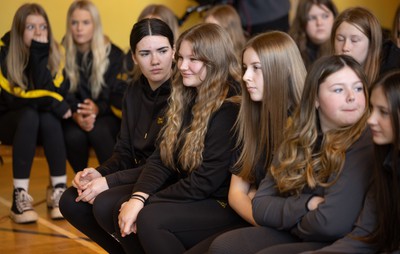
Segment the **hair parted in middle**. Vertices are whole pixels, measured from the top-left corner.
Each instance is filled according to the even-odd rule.
[[[157,18],[147,18],[141,20],[134,24],[131,31],[130,36],[130,49],[133,55],[135,54],[137,45],[144,37],[149,36],[162,36],[167,38],[170,45],[173,50],[174,46],[174,36],[173,32],[168,24],[161,20]],[[133,80],[138,80],[142,73],[140,68],[133,68]]]
[[[6,61],[7,61],[7,79],[9,80],[12,87],[17,86],[24,90],[27,89],[29,83],[28,78],[24,73],[29,60],[29,49],[25,44],[23,39],[26,26],[26,20],[29,15],[38,15],[43,17],[46,23],[48,34],[48,38],[50,45],[50,50],[49,54],[48,67],[52,75],[56,75],[61,66],[61,55],[59,45],[54,39],[50,23],[47,15],[43,7],[35,3],[27,3],[19,7],[14,16],[10,33],[10,41],[9,50]]]
[[[95,100],[99,95],[103,86],[106,86],[104,79],[104,75],[109,65],[109,61],[108,56],[111,50],[111,44],[108,38],[104,35],[99,11],[91,1],[87,0],[75,0],[70,6],[67,13],[67,17],[66,32],[64,40],[64,46],[66,50],[66,63],[65,67],[66,75],[70,81],[70,91],[72,92],[76,91],[79,80],[79,66],[77,66],[76,58],[78,50],[73,38],[70,26],[72,25],[71,17],[74,11],[78,9],[87,11],[90,13],[94,27],[93,36],[90,46],[90,50],[93,56],[93,61],[91,69],[91,74],[89,79],[92,95]],[[87,54],[90,52],[84,52]]]

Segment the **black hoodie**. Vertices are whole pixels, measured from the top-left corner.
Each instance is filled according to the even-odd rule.
[[[21,89],[19,86],[12,86],[7,79],[7,73],[6,58],[9,50],[10,36],[9,32],[2,37],[0,44],[0,62],[1,66],[0,73],[0,115],[11,110],[16,110],[28,106],[39,110],[52,112],[60,118],[66,113],[69,107],[63,97],[67,89],[64,85],[62,71],[60,70],[54,78],[47,67],[50,47],[50,43],[41,43],[34,41],[31,42],[28,65],[25,70],[25,74],[29,79],[26,90]]]
[[[100,173],[105,176],[110,187],[118,184],[118,179],[110,173],[135,168],[145,163],[147,158],[152,154],[156,147],[156,140],[160,131],[166,120],[164,115],[167,107],[167,101],[171,91],[170,79],[166,81],[158,88],[154,92],[151,88],[146,78],[142,75],[140,79],[133,84],[128,85],[122,104],[122,120],[120,133],[117,138],[117,141],[111,158],[97,168]],[[134,171],[140,173],[140,169]]]

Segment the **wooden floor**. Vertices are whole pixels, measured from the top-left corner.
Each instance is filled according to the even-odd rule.
[[[0,146],[0,153],[3,157],[4,165],[0,167],[0,253],[16,253],[23,254],[28,253],[37,254],[58,253],[56,254],[69,253],[106,253],[105,251],[73,227],[65,220],[54,221],[48,216],[45,201],[46,188],[49,181],[49,170],[44,156],[38,154],[35,158],[31,175],[29,193],[34,199],[35,209],[39,215],[39,219],[37,223],[23,225],[14,223],[9,217],[9,213],[12,200],[12,164],[11,155],[8,151],[9,147]],[[68,166],[67,170],[68,180],[68,185],[70,185],[73,175],[72,169]],[[94,157],[89,160],[91,165],[97,165]]]

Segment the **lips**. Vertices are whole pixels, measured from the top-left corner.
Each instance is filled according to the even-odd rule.
[[[155,74],[157,74],[161,72],[163,70],[161,69],[152,69],[151,72]]]
[[[246,87],[249,93],[254,92],[256,89],[256,87]]]

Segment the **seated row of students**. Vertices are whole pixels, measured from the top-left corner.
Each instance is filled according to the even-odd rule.
[[[260,71],[273,69],[267,66],[272,66],[271,62],[279,60],[285,61],[282,55],[272,56],[271,59],[260,57],[263,54],[257,52],[257,47],[262,48],[267,41],[273,45],[274,37],[279,38],[281,41],[289,37],[285,34],[275,33],[261,35],[250,41],[246,47],[243,56],[244,67],[246,70],[243,77],[245,84],[243,87],[242,107],[240,108],[238,120],[236,121],[237,135],[239,137],[236,148],[239,150],[236,152],[239,155],[239,160],[232,172],[238,175],[233,177],[230,190],[234,192],[236,185],[238,190],[249,195],[248,201],[245,201],[246,207],[237,205],[235,209],[235,201],[238,196],[233,194],[229,195],[229,201],[238,214],[229,209],[222,211],[216,208],[214,213],[221,212],[218,214],[225,219],[219,219],[219,226],[213,221],[215,217],[210,216],[212,206],[208,203],[216,201],[214,199],[210,200],[206,197],[213,196],[219,200],[223,208],[227,200],[226,175],[229,181],[229,174],[226,174],[228,166],[225,166],[225,171],[221,169],[228,161],[228,165],[231,163],[231,158],[227,155],[232,153],[230,149],[226,150],[229,145],[232,149],[234,146],[231,145],[236,141],[225,134],[229,134],[229,130],[222,135],[219,128],[226,128],[225,124],[233,125],[232,121],[229,121],[221,126],[218,121],[217,127],[212,128],[212,121],[217,118],[221,105],[227,95],[222,93],[227,93],[222,87],[219,94],[209,87],[216,83],[223,87],[221,80],[226,80],[226,77],[221,79],[220,66],[215,62],[215,57],[224,58],[225,64],[230,63],[232,69],[231,76],[233,76],[228,80],[233,82],[227,82],[236,85],[239,79],[235,65],[235,60],[231,59],[231,52],[225,52],[227,50],[219,44],[210,48],[211,42],[216,37],[224,43],[230,43],[228,36],[221,29],[211,25],[199,25],[182,35],[182,38],[177,42],[177,71],[174,77],[177,86],[175,90],[172,88],[171,104],[166,119],[157,116],[157,124],[162,124],[164,120],[166,123],[165,129],[163,130],[162,137],[155,154],[150,159],[144,168],[140,167],[137,170],[128,170],[122,173],[119,170],[137,167],[141,162],[132,163],[134,158],[137,159],[137,151],[142,151],[140,140],[146,139],[148,129],[141,125],[137,126],[135,121],[125,124],[130,130],[124,132],[129,135],[137,130],[135,128],[138,127],[138,135],[131,140],[129,136],[124,137],[121,130],[121,136],[119,138],[121,150],[118,153],[118,144],[116,152],[114,153],[114,159],[112,159],[103,165],[103,170],[99,167],[99,172],[93,169],[85,169],[84,172],[76,174],[75,183],[79,190],[77,194],[76,190],[69,191],[76,196],[69,200],[69,203],[65,202],[66,209],[74,208],[73,204],[75,200],[78,201],[82,200],[91,203],[96,200],[94,207],[98,207],[98,209],[94,209],[94,215],[90,215],[92,217],[93,226],[99,227],[102,231],[94,230],[97,233],[103,232],[103,235],[97,240],[102,247],[103,238],[110,242],[107,248],[111,248],[112,251],[121,251],[121,245],[127,252],[143,248],[146,252],[159,252],[163,250],[163,247],[156,249],[161,246],[168,246],[169,249],[181,252],[189,248],[202,240],[206,239],[206,244],[201,246],[208,246],[207,244],[215,238],[221,232],[248,224],[245,221],[238,218],[237,214],[251,219],[247,221],[253,224],[260,224],[278,229],[278,232],[273,230],[269,234],[273,231],[274,236],[284,238],[283,242],[278,243],[290,243],[294,241],[298,242],[301,239],[310,239],[318,242],[310,244],[299,243],[305,251],[310,248],[318,248],[327,244],[324,241],[332,242],[350,231],[348,230],[349,224],[352,224],[360,209],[360,203],[352,202],[351,204],[353,208],[350,209],[353,215],[346,222],[328,230],[343,230],[335,235],[325,236],[329,240],[324,240],[324,233],[331,234],[332,232],[318,232],[320,237],[314,237],[310,231],[304,232],[305,228],[302,228],[300,224],[294,229],[288,240],[286,235],[279,230],[284,229],[284,226],[278,226],[275,224],[269,225],[270,221],[276,221],[271,217],[266,218],[266,221],[260,219],[260,222],[254,220],[252,215],[248,217],[245,214],[252,210],[257,199],[256,197],[253,202],[253,206],[250,206],[250,199],[253,199],[255,191],[253,184],[256,185],[263,178],[263,173],[258,176],[258,181],[255,176],[252,176],[253,173],[249,173],[244,170],[246,162],[254,165],[248,165],[248,169],[255,170],[256,165],[258,168],[261,164],[261,169],[264,169],[264,174],[271,163],[272,155],[277,154],[282,150],[282,158],[276,159],[276,162],[272,164],[270,173],[264,181],[268,184],[268,177],[270,181],[273,174],[278,174],[273,176],[273,182],[275,181],[284,187],[278,195],[284,194],[290,200],[289,197],[295,197],[296,194],[302,193],[303,190],[311,198],[306,200],[310,211],[303,211],[303,214],[296,214],[298,220],[300,215],[305,224],[309,223],[308,218],[314,216],[324,216],[324,212],[330,209],[322,209],[323,204],[326,204],[325,195],[328,195],[330,190],[334,192],[336,184],[346,182],[346,167],[342,168],[343,165],[337,165],[337,161],[331,162],[329,159],[332,159],[329,153],[331,150],[325,149],[325,147],[333,146],[334,156],[343,156],[344,153],[354,143],[358,137],[350,132],[351,135],[343,130],[346,133],[346,138],[350,138],[350,141],[347,142],[347,147],[335,147],[336,143],[329,144],[331,136],[324,135],[323,123],[324,119],[329,127],[334,129],[342,125],[348,126],[357,122],[358,118],[363,119],[364,113],[362,114],[356,110],[341,110],[350,114],[354,112],[356,120],[352,119],[350,122],[343,123],[339,121],[344,119],[334,114],[336,112],[329,111],[332,110],[330,103],[319,98],[319,94],[315,95],[316,100],[312,100],[312,105],[318,101],[318,114],[314,114],[319,116],[314,118],[316,122],[302,122],[300,116],[293,115],[293,119],[289,120],[291,122],[288,133],[292,133],[292,141],[286,143],[278,140],[284,140],[277,127],[285,123],[288,116],[292,115],[296,108],[301,108],[301,103],[299,107],[296,107],[295,94],[298,95],[302,89],[299,86],[292,84],[294,87],[288,88],[289,91],[285,92],[281,96],[288,96],[286,103],[280,98],[281,108],[274,110],[268,105],[269,102],[263,100],[267,96],[277,93],[276,89],[267,85],[271,83],[263,82],[268,80],[265,73],[260,76]],[[155,73],[151,67],[158,66],[162,63],[158,59],[167,52],[166,50],[168,48],[172,50],[173,43],[170,43],[165,47],[156,47],[153,54],[150,53],[155,49],[152,47],[146,49],[146,47],[151,46],[153,41],[155,45],[160,42],[156,40],[155,42],[150,34],[143,35],[143,37],[136,37],[138,48],[132,47],[135,62],[138,64],[138,59],[143,59],[143,67],[140,68],[144,75],[137,82],[146,83],[146,79],[149,84],[143,87],[150,87],[149,93],[156,97],[150,99],[149,107],[144,109],[145,112],[147,110],[147,114],[154,115],[148,111],[155,105],[152,105],[154,99],[156,104],[160,92],[159,87],[150,85],[153,83],[151,76],[154,74],[156,77],[161,72],[159,67]],[[260,139],[256,139],[255,147],[250,144],[250,139],[247,144],[244,139],[254,127],[242,125],[240,123],[245,117],[240,114],[244,114],[246,104],[244,97],[248,90],[247,98],[248,102],[255,102],[255,111],[249,110],[254,119],[260,119],[263,115],[269,118],[264,120],[267,123],[269,119],[277,119],[273,121],[276,126],[269,126],[269,124],[264,124],[262,128],[264,130],[260,134]],[[54,100],[53,104],[45,103],[36,98],[35,99],[36,114],[38,114],[38,122],[42,119],[52,119],[45,114],[49,110],[46,107],[56,105],[52,109],[56,114],[59,107],[63,107],[64,101],[54,91],[62,94],[66,92],[59,88],[55,83],[43,88],[46,93],[47,98]],[[348,81],[349,73],[341,73],[346,66],[353,70],[356,70],[355,75],[362,81],[362,76],[352,63],[345,57],[339,61],[337,59],[330,62],[324,58],[320,65],[329,69],[333,66],[335,68],[327,73],[325,77],[312,84],[318,84],[322,86],[329,78],[336,80],[336,78],[342,77],[341,75],[347,76],[345,80]],[[300,175],[300,180],[293,179],[294,187],[285,187],[285,174],[288,163],[284,162],[294,158],[286,158],[285,155],[293,151],[290,147],[296,147],[296,141],[304,145],[308,141],[311,145],[305,145],[315,149],[315,151],[302,151],[304,158],[300,158],[296,169],[296,165],[292,165],[294,178]],[[210,250],[218,251],[226,251],[226,248],[234,248],[236,250],[246,251],[239,249],[234,245],[238,242],[236,238],[240,232],[247,232],[246,229],[228,234],[220,237],[213,242]],[[201,213],[201,221],[199,217],[197,223],[191,224],[181,219],[182,214],[167,215],[172,217],[165,218],[158,213],[161,209],[170,209],[174,211],[178,206],[184,214],[192,214],[186,219],[193,220],[192,211],[202,209],[207,206],[203,213]],[[139,225],[144,225],[138,228],[143,228],[143,233],[139,229],[138,234],[139,234],[140,243],[136,237],[125,236],[132,232],[136,232],[136,218],[132,216],[130,209],[139,209],[135,210],[136,215],[141,208],[141,201],[146,201],[148,194],[153,194],[148,202],[152,204],[148,206],[140,214],[138,220]],[[90,122],[98,118],[89,119],[94,117],[91,114],[93,114],[92,110],[96,110],[96,106],[89,102],[88,105],[80,105],[79,110],[82,115],[80,118],[88,118],[88,119],[80,119],[82,124],[94,124]],[[317,140],[302,140],[304,137],[296,139],[296,135],[300,132],[302,136],[306,130],[300,130],[299,126],[295,127],[297,121],[303,126],[308,123],[308,131],[313,129],[310,125],[316,124]],[[262,243],[262,246],[257,246],[256,242],[251,246],[256,249],[269,247],[269,245],[274,245],[273,248],[289,248],[289,250],[294,246],[290,245],[275,246],[277,243],[272,241]],[[350,191],[354,191],[355,195],[365,195],[365,185],[368,181],[361,181],[361,184],[352,186]],[[290,48],[296,48],[293,55],[300,59],[300,55],[292,40],[289,40],[283,51],[285,54]],[[319,167],[323,169],[325,168],[319,164],[325,165],[324,163],[333,163],[331,169],[328,166],[327,171],[317,171],[323,175],[312,175],[312,170]],[[315,165],[312,162],[310,167],[304,171],[308,174],[306,178],[299,169],[304,166],[302,162],[309,162],[311,158],[315,159]],[[134,105],[126,97],[124,104],[127,113],[129,107],[132,107],[132,113],[141,114],[141,110],[138,112]],[[128,200],[133,187],[135,191],[142,191],[131,196],[134,199],[123,205],[125,207],[121,213],[117,212],[124,201]],[[46,42],[46,36],[38,36],[33,40],[33,47],[30,48],[34,51],[36,42]],[[137,182],[134,185],[127,185],[123,187],[113,188],[96,198],[99,193],[111,187],[129,183]],[[355,86],[350,88],[354,89],[354,92],[366,91],[365,86],[368,82],[361,82],[363,86]],[[17,196],[29,201],[29,199],[24,191],[17,189]],[[115,210],[104,211],[104,201],[107,204],[111,203]],[[179,241],[174,241],[175,238],[169,238],[165,231],[174,232]],[[203,200],[195,205],[182,206],[182,203],[186,204],[188,201]],[[131,162],[121,165],[122,162],[119,158],[122,154]],[[215,33],[206,36],[202,32],[205,28],[211,31],[216,29]],[[326,154],[319,154],[314,156],[311,154],[318,151],[318,148],[324,148]],[[309,185],[313,187],[312,183],[322,189],[310,190],[303,187]],[[309,227],[307,230],[318,230],[318,224],[305,225]],[[65,177],[65,172],[63,176],[52,176],[51,180],[55,182]],[[293,70],[286,71],[283,74],[289,74],[289,76],[302,75],[298,73],[293,73]],[[137,150],[131,148],[125,149],[127,145],[137,144],[139,142]],[[28,209],[27,214],[32,218],[36,218],[33,211]],[[43,145],[46,141],[48,149],[52,146],[48,144],[53,144],[45,138],[43,140]],[[304,70],[304,66],[301,64],[297,66],[297,72]],[[348,88],[344,82],[344,88],[335,90],[335,93],[340,90],[348,92],[346,89]],[[349,97],[349,103],[355,103],[363,100],[356,100]],[[82,204],[83,209],[90,209],[90,204]],[[203,96],[208,99],[212,95],[219,99],[205,100]],[[13,215],[16,221],[18,217],[18,212],[13,211]],[[258,117],[256,108],[259,112],[269,112],[268,114],[261,114]],[[71,112],[67,109],[63,116],[67,117]],[[144,161],[153,151],[143,155]],[[278,48],[271,50],[270,54],[265,55],[274,55],[272,52],[279,51]],[[19,179],[16,180],[17,184],[27,184]],[[147,76],[145,70],[147,70],[146,63],[148,64],[150,71]],[[154,150],[154,146],[150,143],[146,144],[144,140],[144,148],[148,144]],[[145,49],[139,51],[140,45],[145,44]],[[193,147],[193,140],[200,140],[195,142],[199,147]],[[216,154],[224,152],[223,156],[216,158]],[[249,174],[248,179],[244,178],[240,174]],[[309,116],[313,113],[304,109],[303,112],[310,112],[307,115],[309,121]],[[149,125],[151,125],[155,118],[149,119]],[[217,185],[213,190],[207,188],[211,188],[213,183]],[[79,216],[75,211],[72,211],[72,216]],[[277,84],[282,77],[275,77]],[[159,223],[166,227],[159,230]],[[191,110],[181,107],[187,104]],[[157,184],[149,180],[159,179]],[[338,155],[335,149],[339,149],[342,154]],[[209,140],[206,138],[213,134],[214,137]],[[116,201],[122,197],[121,193],[124,193],[126,197]],[[356,200],[362,203],[363,198],[358,198]],[[85,8],[78,8],[77,14]],[[83,16],[91,12],[87,9]],[[217,142],[217,140],[225,139],[225,142]],[[163,172],[163,177],[160,179],[160,175],[157,174]],[[18,209],[16,203],[12,210]],[[252,86],[253,79],[258,81]],[[337,200],[344,198],[336,195]],[[182,90],[182,84],[188,87]],[[42,128],[42,124],[38,124],[38,129]],[[221,176],[215,180],[215,174]],[[169,40],[169,36],[164,36],[164,39]],[[154,238],[156,235],[161,235],[156,240]],[[277,150],[279,145],[282,143],[280,150]],[[66,192],[65,197],[71,197],[71,193],[68,196]],[[167,29],[164,27],[160,31],[165,31]],[[185,66],[185,55],[186,61],[190,60]],[[35,58],[29,58],[29,61],[33,61]],[[257,66],[257,56],[260,66]],[[365,102],[367,96],[363,93]],[[23,101],[24,97],[16,99]],[[334,216],[339,216],[340,213],[335,213]],[[319,70],[320,74],[326,70]],[[160,75],[167,79],[165,81],[170,80],[163,75]],[[280,168],[282,177],[278,173]],[[106,179],[100,175],[107,175]],[[269,203],[262,202],[262,206]],[[122,245],[114,240],[118,239]],[[162,70],[171,70],[171,67]],[[93,230],[92,225],[87,227]],[[160,220],[155,221],[154,216]],[[221,56],[221,52],[227,55]],[[244,148],[250,147],[250,151]],[[205,169],[213,169],[207,172]],[[333,179],[333,182],[325,183]],[[58,197],[62,194],[58,191]],[[160,245],[154,243],[160,241]],[[264,251],[276,251],[276,249]],[[172,65],[172,54],[170,63]],[[311,79],[312,71],[309,73]],[[361,127],[358,128],[354,127],[358,131]],[[161,203],[168,203],[168,206]],[[268,76],[272,76],[273,71]],[[142,107],[145,102],[138,107]],[[221,116],[224,120],[226,116]],[[213,147],[218,147],[218,149],[213,149]],[[209,165],[219,165],[218,167]],[[321,186],[329,190],[324,190]],[[261,213],[266,210],[261,209]],[[191,250],[196,251],[196,247]],[[42,129],[41,132],[47,133]],[[198,36],[203,39],[197,39]],[[251,76],[253,70],[254,76]],[[308,103],[311,103],[308,97]],[[53,128],[60,129],[57,126]],[[287,166],[278,166],[282,164]],[[334,199],[329,202],[335,202]],[[332,134],[334,137],[337,133]],[[135,41],[131,45],[135,45]],[[273,46],[265,46],[273,48]],[[48,68],[45,72],[49,72]],[[307,80],[305,84],[307,88]],[[257,128],[257,132],[261,131]],[[215,135],[219,136],[215,139]],[[332,140],[336,142],[338,139]],[[315,146],[313,142],[317,142]],[[227,162],[223,158],[227,158]],[[243,207],[243,215],[241,213]],[[77,226],[79,228],[79,220]],[[191,231],[190,235],[187,231]],[[79,18],[74,21],[79,21]],[[263,77],[261,82],[260,77]],[[258,83],[258,88],[255,84]],[[192,86],[198,87],[195,89]],[[308,95],[313,94],[308,92]],[[309,110],[311,107],[308,104]],[[120,193],[116,196],[115,193]],[[322,198],[321,193],[324,193]],[[326,60],[326,67],[324,64]],[[358,109],[367,107],[360,107]],[[155,139],[153,136],[153,143]],[[357,160],[358,158],[351,158]],[[258,235],[259,232],[254,233]],[[326,133],[331,134],[329,131]],[[293,89],[297,89],[295,92]],[[324,106],[327,108],[324,110]],[[184,133],[182,137],[181,133]],[[190,142],[186,140],[190,139]],[[275,143],[275,139],[278,141]],[[129,141],[128,143],[122,143]],[[160,154],[157,156],[157,152]],[[143,174],[141,174],[143,168]],[[314,211],[314,215],[311,211]],[[167,224],[164,220],[167,220]]]
[[[3,37],[0,54],[1,71],[0,76],[0,141],[13,146],[13,200],[10,217],[17,223],[27,223],[36,221],[38,217],[32,206],[32,197],[28,194],[30,173],[37,143],[42,144],[50,171],[50,185],[47,190],[47,204],[50,209],[50,217],[54,219],[62,218],[58,205],[59,200],[66,187],[66,158],[76,172],[88,166],[89,147],[93,147],[100,164],[111,156],[115,142],[115,137],[120,128],[120,119],[113,113],[111,105],[121,104],[123,91],[126,86],[117,79],[122,67],[123,52],[104,37],[98,11],[90,1],[73,1],[69,9],[67,17],[68,28],[63,42],[65,49],[65,67],[60,46],[55,42],[47,15],[43,8],[37,4],[24,4],[16,11],[10,32]]]
[[[67,219],[108,251],[115,252],[178,253],[188,250],[192,253],[204,252],[213,241],[208,251],[212,253],[252,253],[258,251],[275,254],[277,250],[286,250],[294,253],[321,248],[350,233],[361,210],[371,177],[373,152],[371,134],[366,126],[368,114],[368,92],[369,80],[359,62],[349,56],[331,56],[320,59],[309,71],[302,90],[302,74],[304,81],[305,68],[299,51],[294,42],[288,35],[276,32],[261,35],[249,41],[244,51],[242,61],[244,69],[243,78],[242,101],[237,120],[235,115],[224,107],[235,107],[231,100],[226,100],[229,87],[238,82],[234,53],[225,47],[233,48],[226,32],[216,25],[205,24],[194,27],[183,33],[176,43],[176,67],[172,83],[172,90],[165,125],[155,151],[143,166],[112,173],[117,167],[110,171],[86,169],[74,178],[75,189],[69,189],[61,198],[61,209]],[[158,36],[159,48],[147,43],[142,49],[130,41],[134,58],[145,51],[153,60],[157,55],[151,52],[158,48],[170,49],[171,45],[163,46],[157,33],[148,33],[140,39],[152,41]],[[235,165],[228,196],[229,166],[232,162],[231,156],[239,159]],[[93,224],[87,225],[87,220],[74,210],[78,205],[90,212],[85,214]],[[272,111],[272,98],[280,92],[281,107]],[[281,71],[283,78],[270,69],[280,60],[284,63]],[[219,233],[250,224],[263,226],[233,230],[214,239]],[[144,20],[137,23],[132,30],[131,41],[137,28],[155,20]],[[287,91],[276,88],[270,83],[286,82]],[[280,131],[287,121],[289,126],[283,137]],[[93,212],[81,202],[93,203]],[[238,142],[229,134],[235,128]],[[288,43],[280,46],[285,37]],[[304,93],[299,102],[300,90]],[[118,142],[128,142],[121,137]],[[287,52],[291,52],[291,58],[287,58]],[[265,178],[256,189],[264,174]],[[261,128],[253,122],[262,123]]]

